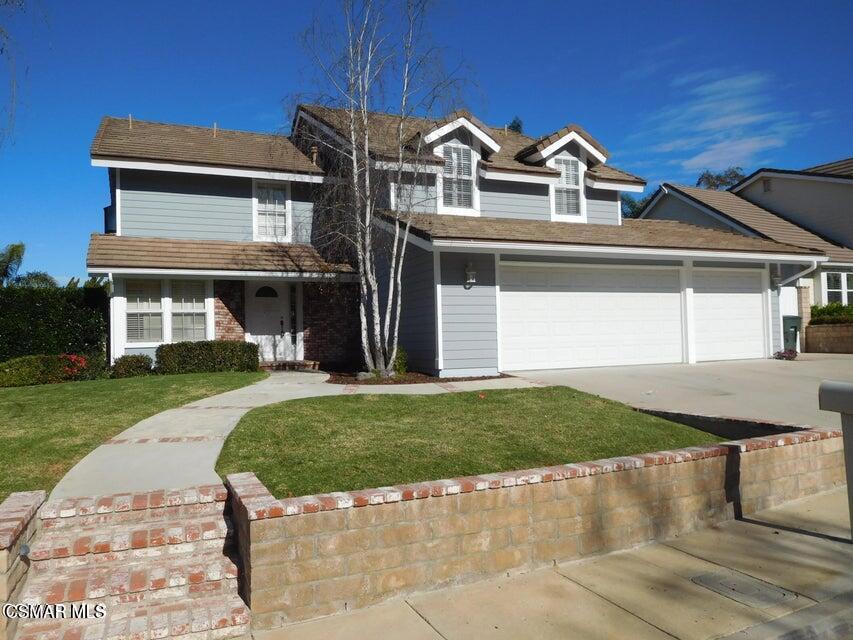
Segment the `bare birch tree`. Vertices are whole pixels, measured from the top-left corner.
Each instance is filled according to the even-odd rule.
[[[342,243],[357,270],[362,354],[367,369],[391,376],[397,354],[402,299],[403,269],[410,230],[410,214],[417,206],[422,192],[417,188],[436,167],[438,159],[422,146],[420,134],[430,121],[423,119],[439,107],[447,109],[457,94],[458,82],[454,75],[443,71],[438,50],[428,44],[424,26],[430,0],[406,0],[402,2],[371,0],[342,0],[343,33],[332,36],[315,21],[304,38],[324,84],[330,88],[315,100],[334,109],[338,133],[345,132],[344,139],[317,130],[299,142],[304,146],[323,147],[324,169],[338,180],[323,191],[327,216],[324,231],[327,240]]]

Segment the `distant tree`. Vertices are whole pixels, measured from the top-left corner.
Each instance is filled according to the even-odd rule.
[[[696,186],[708,189],[717,190],[723,190],[737,183],[745,177],[742,168],[737,166],[732,166],[720,172],[715,173],[707,169],[700,174],[696,182]]]
[[[2,147],[4,140],[11,132],[14,123],[17,100],[17,78],[15,60],[12,48],[12,38],[7,26],[7,21],[15,13],[24,10],[25,0],[0,0],[0,64],[4,63],[8,71],[8,94],[0,105],[0,116],[5,121],[0,123],[0,147]],[[4,93],[0,91],[0,97]]]
[[[12,280],[11,284],[18,287],[37,288],[58,288],[58,283],[56,279],[51,276],[46,272],[40,271],[29,271],[22,275],[17,276]]]
[[[508,126],[508,130],[521,134],[523,133],[523,121],[516,115],[513,119]]]
[[[621,209],[623,218],[637,218],[645,205],[649,202],[653,194],[646,195],[645,197],[637,198],[627,193],[621,193]]]
[[[23,261],[26,246],[22,243],[14,243],[7,245],[0,253],[0,286],[4,286],[11,283],[17,275]]]

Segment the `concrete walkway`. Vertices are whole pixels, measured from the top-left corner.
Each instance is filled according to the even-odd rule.
[[[253,408],[295,399],[360,393],[381,394],[432,394],[489,389],[528,388],[538,385],[534,382],[520,378],[501,378],[490,380],[402,385],[335,385],[326,383],[327,374],[282,372],[273,374],[260,382],[159,413],[136,424],[93,451],[72,468],[53,490],[51,498],[72,497],[186,487],[221,482],[214,469],[225,439],[243,416]]]
[[[375,607],[255,635],[256,640],[336,640],[381,637],[419,640],[615,638],[703,640],[713,638],[853,638],[853,553],[845,487],[750,516],[748,520],[732,521],[664,542],[515,576],[423,594]]]
[[[566,385],[636,407],[697,414],[725,416],[816,426],[839,427],[841,421],[838,413],[821,411],[818,406],[818,388],[823,379],[853,380],[853,354],[801,354],[796,361],[752,360],[666,365],[634,366],[519,372],[514,374],[543,384]]]

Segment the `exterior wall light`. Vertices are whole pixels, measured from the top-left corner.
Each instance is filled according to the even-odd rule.
[[[466,282],[467,285],[471,285],[476,284],[476,272],[473,265],[472,261],[468,260],[465,270]]]

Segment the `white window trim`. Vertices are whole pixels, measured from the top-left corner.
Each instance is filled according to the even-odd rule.
[[[579,223],[587,223],[587,205],[585,193],[585,177],[587,166],[587,160],[585,152],[581,147],[579,157],[560,155],[556,155],[549,158],[546,162],[546,166],[556,169],[556,160],[560,158],[572,158],[578,161],[579,180],[578,182],[580,215],[575,216],[556,213],[556,197],[555,195],[558,185],[553,185],[549,186],[549,192],[551,219],[553,221],[557,221]]]
[[[110,302],[111,324],[111,362],[126,354],[127,349],[155,348],[163,344],[172,343],[172,308],[171,283],[172,277],[156,278],[161,281],[162,341],[129,342],[127,338],[127,312],[126,281],[137,279],[152,279],[144,276],[132,276],[128,278],[114,278],[113,283],[114,292]],[[205,340],[215,340],[215,318],[213,292],[213,280],[205,278]]]
[[[822,299],[819,303],[823,305],[829,304],[828,297],[829,290],[828,287],[828,274],[833,273],[841,274],[841,279],[842,304],[846,305],[853,304],[853,289],[847,287],[847,275],[852,272],[848,271],[839,271],[830,269],[830,270],[821,272],[821,279]],[[837,291],[837,289],[833,289],[833,291]]]
[[[253,179],[252,184],[252,226],[253,240],[258,241],[288,243],[292,242],[293,234],[293,215],[291,186],[291,182],[281,182]],[[263,237],[259,235],[258,214],[258,199],[257,190],[260,185],[266,185],[284,188],[285,194],[286,220],[286,237],[276,238]]]
[[[468,120],[466,117],[461,117],[451,122],[446,124],[441,127],[430,132],[424,137],[424,142],[429,143],[439,139],[458,128],[462,127],[469,131],[472,135],[493,152],[498,152],[501,148],[497,141]]]
[[[470,148],[472,159],[471,157],[472,204],[471,208],[445,206],[443,199],[443,169],[436,177],[436,187],[437,213],[440,214],[477,217],[481,215],[480,209],[479,168],[479,162],[481,158],[480,148],[476,146],[470,147],[466,145],[458,143],[446,143],[435,146],[434,153],[443,159],[443,151],[445,146],[464,148]]]

